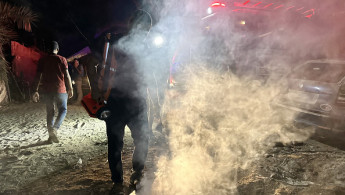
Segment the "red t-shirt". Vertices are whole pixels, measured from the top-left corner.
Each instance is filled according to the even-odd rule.
[[[54,54],[50,54],[45,56],[44,56],[39,60],[37,70],[38,73],[42,73],[41,83],[42,85],[42,91],[46,93],[67,93],[66,88],[64,80],[64,73],[68,68],[67,59],[59,55]]]

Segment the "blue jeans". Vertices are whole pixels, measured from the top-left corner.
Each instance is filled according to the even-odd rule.
[[[46,101],[47,121],[47,125],[48,129],[51,128],[59,129],[67,113],[67,106],[68,94],[66,93],[50,93],[46,94]],[[58,110],[58,114],[55,120],[54,121],[55,110],[55,106],[56,106]]]

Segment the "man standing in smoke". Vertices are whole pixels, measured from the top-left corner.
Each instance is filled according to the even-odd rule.
[[[143,79],[144,77],[138,68],[139,65],[136,61],[130,50],[127,49],[120,46],[119,42],[124,39],[129,39],[130,35],[126,35],[125,37],[117,35],[114,40],[111,40],[112,45],[109,53],[113,53],[115,57],[116,65],[115,75],[112,79],[111,85],[111,89],[106,106],[111,112],[110,116],[106,119],[106,123],[108,142],[108,157],[109,167],[111,171],[111,178],[114,183],[113,192],[121,192],[123,189],[123,172],[121,154],[123,148],[124,142],[123,140],[125,127],[127,125],[131,131],[131,133],[135,147],[132,159],[132,166],[133,168],[130,180],[131,185],[134,185],[138,183],[142,177],[148,150],[150,131],[148,124],[146,100],[146,92]],[[129,27],[134,28],[132,24],[137,20],[137,16],[131,18]]]

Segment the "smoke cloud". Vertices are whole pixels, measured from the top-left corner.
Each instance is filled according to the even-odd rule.
[[[283,113],[272,108],[272,101],[286,87],[285,76],[298,62],[317,58],[338,57],[344,50],[344,42],[337,41],[345,28],[341,21],[345,13],[334,9],[344,7],[343,3],[311,3],[307,1],[288,1],[283,11],[252,9],[226,8],[227,12],[205,18],[210,1],[193,0],[176,3],[176,1],[147,0],[145,9],[150,12],[154,22],[150,32],[134,31],[119,42],[120,46],[131,51],[136,58],[143,77],[145,89],[165,86],[174,63],[178,64],[175,77],[178,86],[172,89],[159,87],[166,96],[162,108],[163,118],[166,129],[166,135],[169,145],[169,155],[159,157],[154,181],[144,180],[141,194],[237,194],[237,173],[239,169],[245,169],[261,157],[277,142],[305,141],[313,133],[312,129],[298,129],[293,126],[294,113]],[[147,46],[155,33],[164,35],[165,46],[157,48]],[[312,17],[306,17],[306,13],[313,13]],[[225,1],[229,7],[231,1]],[[297,7],[304,7],[299,12]],[[286,9],[294,5],[294,9]]]
[[[236,194],[237,174],[238,169],[246,169],[252,162],[261,158],[274,143],[279,142],[304,141],[313,131],[309,129],[298,130],[293,127],[292,123],[283,123],[282,119],[292,119],[295,114],[282,115],[271,108],[271,101],[279,92],[279,86],[263,86],[260,82],[251,80],[242,80],[233,75],[224,75],[202,68],[198,65],[199,70],[189,74],[191,77],[187,85],[185,94],[177,99],[166,101],[167,110],[166,121],[168,132],[170,151],[170,155],[161,157],[158,162],[158,169],[151,194]],[[173,107],[167,107],[172,103]]]

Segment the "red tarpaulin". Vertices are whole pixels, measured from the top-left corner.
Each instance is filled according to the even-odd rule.
[[[22,79],[30,85],[31,85],[34,80],[34,78],[36,74],[37,66],[38,61],[42,55],[38,49],[25,47],[17,42],[13,41],[11,41],[11,55],[15,57],[12,62],[12,70],[14,74],[18,77]]]

